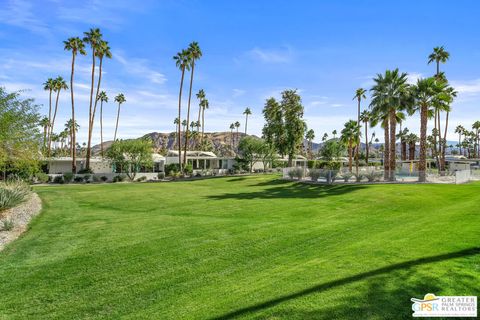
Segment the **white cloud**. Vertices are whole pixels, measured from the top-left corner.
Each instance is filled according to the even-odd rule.
[[[241,89],[233,89],[233,92],[232,97],[234,98],[242,96],[246,93],[246,91]]]
[[[47,24],[40,20],[34,12],[33,7],[34,2],[21,0],[11,0],[1,5],[4,7],[0,11],[0,23],[6,24],[28,30],[30,32],[42,35],[46,37],[50,37],[51,35],[50,29]]]
[[[167,80],[164,74],[157,71],[152,68],[149,64],[148,60],[144,59],[125,57],[123,53],[116,50],[113,54],[114,59],[116,59],[124,68],[127,72],[133,75],[144,77],[153,83],[160,84],[164,84]]]
[[[252,59],[262,62],[267,63],[287,63],[292,61],[293,57],[293,53],[291,48],[287,47],[280,49],[263,49],[256,47],[247,52],[246,55]]]

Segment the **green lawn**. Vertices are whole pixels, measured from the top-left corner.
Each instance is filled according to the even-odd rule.
[[[411,319],[411,297],[421,297],[430,292],[440,295],[480,295],[480,184],[454,185],[311,186],[282,181],[273,176],[221,178],[185,182],[130,184],[75,185],[36,188],[44,202],[44,210],[31,224],[30,230],[0,254],[0,319],[146,318],[175,319],[245,318],[252,319]]]

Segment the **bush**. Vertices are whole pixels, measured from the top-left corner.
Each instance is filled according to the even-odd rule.
[[[147,177],[146,176],[142,176],[140,177],[135,181],[140,182],[148,180],[147,179]]]
[[[184,169],[184,173],[187,175],[192,175],[193,171],[193,166],[191,164],[187,164]]]
[[[112,182],[116,183],[117,182],[123,182],[125,180],[125,176],[123,175],[118,175],[114,177],[113,176]]]
[[[88,169],[85,168],[80,170],[79,169],[78,174],[92,174],[94,173],[92,169],[90,169],[92,168]]]
[[[53,183],[62,184],[64,183],[64,179],[63,176],[55,176],[53,180]]]
[[[364,178],[364,174],[360,173],[358,174],[354,174],[356,181],[357,182],[362,182],[360,181]]]
[[[202,177],[202,172],[197,171],[197,174],[196,172],[195,177]]]
[[[172,176],[176,173],[180,171],[180,167],[179,164],[173,163],[172,163],[165,166],[165,172],[166,176]]]
[[[380,179],[383,175],[382,172],[372,171],[371,171],[364,175],[368,180],[368,182],[380,181]]]
[[[89,174],[85,174],[83,177],[84,182],[89,183],[90,181],[91,175]]]
[[[106,176],[101,176],[100,179],[103,183],[104,182],[108,181],[108,177]]]
[[[98,176],[94,175],[92,177],[92,181],[95,182],[100,182],[100,178]]]
[[[310,169],[309,172],[309,177],[310,177],[312,181],[317,182],[321,175],[321,171],[318,169]]]
[[[68,172],[63,174],[63,178],[65,183],[69,183],[72,182],[73,178],[74,178],[74,174],[70,172]]]
[[[4,210],[15,206],[23,202],[30,193],[30,187],[26,183],[19,181],[9,182],[0,184],[0,210]]]
[[[327,180],[325,181],[329,184],[333,183],[336,180],[338,171],[334,170],[324,170],[321,172],[321,176]]]
[[[345,173],[340,177],[344,180],[345,183],[348,182],[353,175],[353,173],[349,172]]]
[[[2,225],[1,230],[4,231],[9,231],[13,229],[14,227],[14,222],[12,220],[8,220],[6,219],[2,221]]]
[[[292,169],[287,172],[287,173],[290,179],[294,179],[295,175],[295,171]]]
[[[49,179],[49,175],[45,173],[41,172],[37,173],[36,172],[35,179],[36,181],[42,183],[48,183]]]
[[[288,174],[291,179],[297,178],[299,180],[303,178],[304,174],[304,169],[300,167],[296,167],[289,170]]]
[[[83,177],[80,176],[76,176],[74,179],[74,182],[78,183],[82,183],[84,180],[83,181]]]
[[[157,174],[157,178],[160,180],[163,180],[165,177],[165,172],[160,172]]]

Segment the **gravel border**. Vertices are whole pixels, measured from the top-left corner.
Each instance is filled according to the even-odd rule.
[[[26,201],[19,205],[13,208],[8,209],[0,213],[0,217],[2,221],[6,219],[11,220],[14,224],[13,230],[7,231],[0,231],[0,252],[4,249],[5,245],[13,241],[18,238],[21,234],[27,230],[28,224],[33,217],[40,213],[42,206],[41,199],[36,193],[32,193]]]

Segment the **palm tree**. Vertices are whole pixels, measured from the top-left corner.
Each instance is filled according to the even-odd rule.
[[[196,125],[196,122],[195,121],[191,121],[190,124],[190,128],[193,134],[193,132]],[[193,137],[193,135],[191,136],[192,140],[194,140]],[[191,143],[190,141],[189,146],[193,144]]]
[[[248,116],[252,114],[251,109],[247,107],[244,111],[243,113],[245,116],[245,135],[247,135],[247,130],[248,120]]]
[[[372,98],[371,107],[374,114],[378,114],[382,119],[385,130],[390,132],[385,132],[385,153],[384,151],[385,170],[388,171],[388,180],[395,181],[396,155],[396,135],[397,111],[408,108],[412,101],[409,89],[407,74],[403,73],[400,74],[398,69],[392,70],[387,70],[384,75],[378,74],[374,80],[375,84],[372,90]]]
[[[187,121],[185,118],[182,122],[182,131],[185,132],[187,125]]]
[[[108,97],[105,91],[101,91],[98,95],[96,100],[100,100],[100,126],[101,150],[101,156],[103,159],[104,154],[103,137],[103,102],[108,103]]]
[[[55,87],[55,80],[51,78],[48,78],[46,82],[44,82],[44,89],[45,91],[49,91],[49,109],[48,118],[49,126],[51,125],[52,115],[52,92],[54,91]],[[50,127],[47,133],[47,141],[49,141]]]
[[[480,159],[480,135],[479,137],[480,131],[480,121],[475,121],[472,126],[472,129],[476,130],[475,131],[475,143],[476,141],[475,147],[476,151],[474,157],[477,157],[477,155]]]
[[[459,134],[459,141],[458,145],[459,149],[459,153],[461,156],[462,152],[462,148],[461,150],[462,145],[461,140],[462,135],[465,130],[464,126],[458,125],[455,130],[456,131],[454,132]]]
[[[180,69],[181,73],[181,77],[178,102],[178,119],[181,119],[181,103],[183,86],[185,70],[190,70],[190,53],[184,49],[172,58],[175,60],[176,66]],[[180,171],[183,172],[183,167],[181,153],[181,137],[180,124],[178,127],[178,151]]]
[[[76,121],[73,121],[73,119],[69,119],[66,123],[65,126],[65,130],[67,130],[70,136],[70,149],[71,157],[73,158],[75,153],[75,149],[74,146],[77,145],[73,143],[73,135],[78,131],[80,127]]]
[[[420,144],[419,167],[418,165],[419,173],[419,182],[426,182],[426,159],[427,137],[427,128],[428,116],[432,111],[431,109],[437,101],[446,99],[443,93],[446,87],[445,81],[438,81],[433,77],[423,79],[419,79],[416,85],[412,89],[415,100],[415,107],[420,113],[421,126],[420,127]]]
[[[367,110],[363,110],[359,118],[360,122],[364,123],[365,131],[365,146],[366,164],[368,167],[369,157],[369,150],[368,131],[368,123],[370,122],[371,118],[370,112]],[[357,154],[357,158],[358,160],[358,156]]]
[[[325,132],[322,138],[322,142],[325,142],[328,138],[328,134],[326,133]]]
[[[408,144],[409,156],[409,160],[415,160],[415,156],[416,144],[419,140],[418,136],[412,132],[405,137],[405,139]]]
[[[236,142],[237,146],[239,142],[239,136],[238,131],[240,126],[240,122],[238,121],[237,120],[234,124],[234,125],[236,129]]]
[[[366,99],[366,90],[362,88],[358,88],[356,91],[354,96],[352,100],[357,100],[358,104],[357,105],[357,123],[360,127],[361,120],[360,119],[361,99]],[[355,149],[356,168],[356,172],[358,176],[359,156],[359,151],[360,145],[359,143]],[[360,136],[360,129],[359,131],[358,130]]]
[[[121,104],[125,103],[126,101],[125,97],[123,93],[119,93],[114,99],[114,101],[118,103],[117,116],[116,121],[116,125],[115,130],[114,137],[113,141],[116,141],[118,127],[120,112]]]
[[[348,149],[349,161],[349,171],[352,172],[353,147],[355,147],[359,142],[359,136],[358,132],[360,128],[355,120],[351,120],[347,122],[346,122],[341,132],[341,139],[340,137],[341,142],[345,144],[346,145]]]
[[[315,137],[315,134],[313,129],[309,129],[306,133],[305,138],[308,142],[308,155],[311,160],[312,157],[312,149],[313,141]]]
[[[445,51],[444,46],[439,46],[441,47],[436,47],[434,48],[432,53],[428,56],[428,64],[435,62],[436,64],[436,75],[438,76],[440,73],[440,69],[439,67],[440,63],[446,63],[450,56],[449,52]]]
[[[231,123],[229,129],[230,127],[231,132],[230,137],[231,135],[231,145],[233,151],[234,148],[234,144],[233,131],[235,128],[235,124],[233,123]]]
[[[403,128],[405,129],[399,131],[399,133],[395,136],[400,140],[401,148],[401,160],[404,161],[406,160],[407,154],[407,145],[406,136],[408,135],[409,131],[409,129],[407,128]]]
[[[335,139],[337,134],[337,130],[334,130],[332,131],[333,139]]]
[[[205,124],[205,110],[209,108],[209,103],[208,99],[204,99],[201,104],[202,112],[202,121],[201,128],[202,126],[201,144],[203,145],[204,134]]]
[[[173,144],[172,145],[172,146],[176,145],[176,141],[178,134],[180,131],[180,120],[177,116],[177,118],[175,118],[173,123],[175,124],[176,128],[175,137],[174,135],[175,140]]]
[[[50,123],[48,117],[44,117],[39,121],[39,125],[43,128],[43,151],[47,150],[46,149],[47,141],[47,132],[50,126]]]
[[[52,119],[51,122],[50,132],[49,136],[53,133],[58,107],[59,97],[61,90],[65,90],[69,88],[68,87],[65,80],[60,76],[58,76],[54,81],[54,90],[56,93],[56,99],[55,106]],[[48,149],[47,156],[50,156],[51,143],[51,139],[50,138]]]
[[[201,50],[197,42],[191,42],[188,49],[189,57],[191,65],[191,73],[190,82],[189,95],[187,107],[187,123],[191,122],[190,121],[190,110],[192,91],[194,74],[195,66],[195,62],[201,58],[202,54]],[[187,147],[189,143],[189,129],[187,125],[187,129],[185,135],[185,142],[184,147],[185,151],[184,156],[184,163],[186,163],[186,155]]]
[[[102,40],[102,34],[99,28],[91,28],[88,32],[84,32],[83,42],[89,44],[92,50],[92,58],[91,81],[90,97],[89,108],[89,112],[88,141],[86,153],[86,165],[85,167],[88,171],[90,168],[90,149],[91,131],[93,112],[93,106],[94,100],[93,96],[95,81],[95,69],[96,59],[97,55],[96,52],[99,48]]]
[[[198,122],[197,120],[198,125],[197,127],[197,131],[201,131],[199,130],[200,126],[200,121],[202,106],[202,102],[205,98],[206,97],[205,93],[203,89],[200,89],[196,96],[199,101],[198,118]]]

